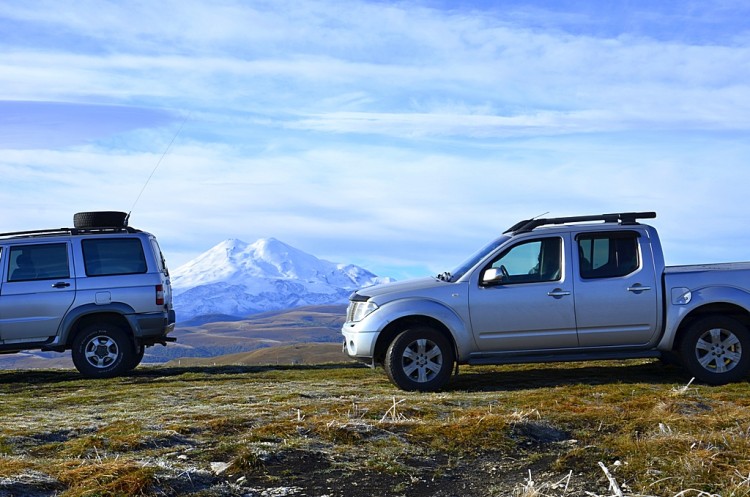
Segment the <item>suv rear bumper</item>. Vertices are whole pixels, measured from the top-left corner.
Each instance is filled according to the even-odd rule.
[[[174,310],[171,310],[167,312],[132,315],[131,318],[136,322],[132,323],[136,338],[145,339],[152,339],[165,337],[174,330],[176,318]]]

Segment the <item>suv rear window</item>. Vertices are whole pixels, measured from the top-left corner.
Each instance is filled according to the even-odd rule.
[[[102,238],[82,241],[83,256],[87,276],[123,275],[128,274],[139,274],[147,272],[147,265],[141,242],[138,238]]]

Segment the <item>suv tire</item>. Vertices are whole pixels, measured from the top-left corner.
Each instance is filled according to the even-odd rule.
[[[82,212],[74,214],[74,227],[81,229],[92,228],[111,227],[121,228],[127,226],[127,220],[128,214],[124,212],[114,211],[95,211],[93,212]]]
[[[721,316],[709,316],[698,321],[690,326],[680,344],[680,355],[687,370],[697,379],[705,383],[713,385],[720,385],[740,380],[744,377],[750,368],[750,332],[746,326],[733,318]]]
[[[136,368],[141,362],[144,356],[145,352],[145,346],[141,344],[142,345],[137,345],[134,349],[134,353],[130,361],[125,370],[126,371],[130,371]]]
[[[449,379],[455,362],[453,347],[449,339],[442,333],[432,328],[424,326],[419,326],[405,331],[400,334],[392,341],[387,350],[384,363],[384,369],[391,382],[400,388],[407,391],[436,391],[443,387]]]
[[[133,345],[128,336],[118,327],[109,323],[91,325],[78,334],[73,342],[72,353],[73,362],[81,374],[90,378],[108,378],[116,376],[134,368],[137,364],[134,360],[135,353]]]

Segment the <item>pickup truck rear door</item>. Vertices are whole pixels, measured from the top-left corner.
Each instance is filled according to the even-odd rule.
[[[563,263],[563,254],[571,253],[569,237],[551,236],[524,240],[503,251],[480,271],[478,279],[471,286],[469,302],[472,328],[478,348],[483,352],[495,352],[565,348],[576,347],[577,343],[573,288],[568,265]],[[500,275],[496,280],[482,282],[483,277],[490,270]]]
[[[579,256],[575,278],[575,304],[580,347],[635,346],[647,345],[655,336],[658,319],[659,287],[648,238],[635,230],[617,230],[619,231],[579,233],[575,238],[575,246]]]

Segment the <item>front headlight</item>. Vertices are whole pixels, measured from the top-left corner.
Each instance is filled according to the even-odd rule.
[[[348,311],[347,321],[352,322],[356,322],[360,321],[379,308],[375,303],[371,302],[354,301],[350,303]]]

